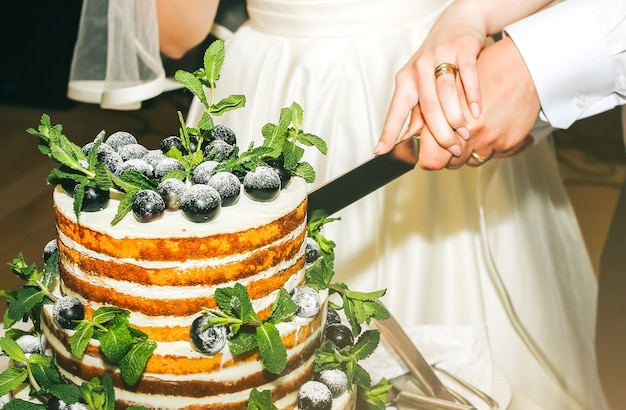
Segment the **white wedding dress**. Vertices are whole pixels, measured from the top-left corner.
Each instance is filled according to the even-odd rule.
[[[354,290],[388,289],[383,301],[400,321],[408,325],[426,324],[469,325],[485,328],[494,362],[502,369],[512,386],[529,397],[546,410],[607,409],[597,375],[594,344],[597,287],[583,239],[558,171],[553,149],[546,140],[511,159],[494,159],[479,168],[464,167],[454,171],[429,172],[417,169],[338,213],[342,220],[325,226],[324,235],[336,242],[336,280],[346,282]],[[214,119],[234,129],[240,147],[247,147],[251,140],[261,142],[261,127],[268,122],[277,123],[281,109],[297,101],[304,109],[303,129],[325,139],[329,148],[326,157],[310,148],[304,158],[314,166],[319,177],[311,189],[372,157],[394,87],[394,75],[420,45],[436,17],[448,3],[435,0],[252,0],[248,2],[249,21],[227,40],[226,57],[217,88],[218,98],[233,94],[245,94],[247,106]],[[191,105],[188,122],[198,121],[200,104]]]

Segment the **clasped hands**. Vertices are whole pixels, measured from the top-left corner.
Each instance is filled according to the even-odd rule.
[[[464,165],[480,166],[492,158],[501,158],[515,155],[533,143],[533,138],[529,133],[538,117],[540,106],[539,99],[531,77],[520,54],[510,38],[505,38],[485,48],[486,34],[469,27],[463,27],[463,21],[448,20],[448,24],[435,26],[422,46],[403,68],[397,73],[394,93],[379,142],[375,149],[375,154],[386,153],[392,148],[404,128],[401,139],[417,134],[421,135],[418,166],[428,170],[457,169]]]

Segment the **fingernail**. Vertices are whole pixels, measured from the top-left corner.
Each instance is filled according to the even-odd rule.
[[[480,114],[480,108],[478,104],[479,103],[474,102],[470,104],[470,110],[474,118],[478,118]]]
[[[456,131],[463,139],[467,141],[470,137],[470,133],[469,129],[464,127],[459,127],[461,128],[457,128]]]
[[[448,150],[453,156],[457,157],[461,155],[461,149],[459,145],[454,145],[450,147],[449,146]]]
[[[376,156],[380,155],[381,151],[384,146],[383,142],[381,141],[379,141],[375,147],[374,150],[374,155]]]

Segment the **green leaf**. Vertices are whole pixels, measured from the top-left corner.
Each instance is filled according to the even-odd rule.
[[[229,339],[229,348],[232,354],[235,355],[245,353],[252,350],[258,346],[258,344],[256,332],[251,333],[247,331],[240,331],[235,335]]]
[[[293,102],[290,108],[292,114],[291,115],[292,120],[291,121],[296,129],[300,129],[302,124],[303,114],[303,110],[301,106],[297,103]]]
[[[88,321],[80,321],[76,327],[74,333],[70,337],[70,349],[73,355],[78,358],[82,358],[84,352],[93,336],[94,332],[93,324]]]
[[[6,404],[1,408],[4,410],[45,410],[47,405],[41,404],[33,403],[20,399],[13,399]]]
[[[247,410],[275,410],[279,409],[272,403],[272,396],[270,391],[268,390],[259,391],[255,388],[253,388],[250,393],[247,408]]]
[[[275,324],[286,320],[290,318],[294,315],[298,308],[298,306],[294,303],[286,289],[281,288],[277,297],[273,305],[271,313],[267,320],[268,321]]]
[[[112,306],[104,306],[99,308],[92,314],[92,322],[99,324],[104,324],[110,322],[118,316],[123,317],[127,317],[131,314],[129,311],[118,307]]]
[[[224,42],[220,40],[216,40],[210,44],[205,52],[203,60],[204,66],[204,74],[211,88],[215,88],[215,82],[219,79],[222,66],[225,58],[225,51]]]
[[[102,351],[107,358],[114,363],[119,362],[131,349],[133,343],[133,339],[130,333],[127,319],[120,316],[116,316],[108,327],[108,331],[101,334],[98,339],[100,342]]]
[[[113,383],[109,374],[105,372],[102,377],[102,382],[101,382],[104,393],[104,402],[102,406],[101,405],[102,410],[114,410],[115,406],[115,395]],[[141,405],[136,407],[142,407]]]
[[[316,174],[313,167],[309,163],[305,162],[300,162],[293,171],[293,174],[301,177],[308,183],[314,182],[316,178]]]
[[[286,349],[283,343],[278,330],[273,323],[264,323],[256,328],[256,332],[261,360],[265,368],[270,372],[277,375],[285,369],[287,362],[287,354]]]
[[[209,104],[204,91],[202,82],[193,74],[183,70],[177,70],[174,76],[177,82],[178,82],[198,97],[203,104],[208,110]]]
[[[220,116],[229,111],[244,107],[246,102],[246,99],[244,95],[230,95],[210,107],[210,112],[215,115]]]
[[[306,146],[313,146],[319,150],[323,155],[326,155],[328,148],[326,142],[321,138],[315,135],[307,133],[300,133],[297,137],[297,141]]]
[[[260,320],[254,310],[246,288],[238,282],[232,288],[220,288],[216,289],[215,296],[216,301],[220,309],[245,322],[256,321],[260,321]]]
[[[150,341],[141,341],[141,342],[134,344],[128,353],[120,360],[119,365],[121,374],[124,381],[131,386],[136,384],[140,377],[146,365],[149,358],[158,345],[154,342]]]
[[[81,396],[78,386],[70,383],[65,383],[61,384],[56,384],[45,387],[47,391],[67,404],[71,404],[76,403],[80,400]]]
[[[19,320],[38,304],[42,303],[45,296],[44,292],[38,288],[33,286],[24,286],[17,291],[17,299],[8,306],[9,314],[9,318],[13,320]]]
[[[0,396],[4,396],[19,386],[27,379],[28,375],[26,368],[11,367],[6,370],[0,374]]]
[[[127,193],[122,196],[118,204],[118,207],[116,215],[112,221],[110,225],[115,225],[121,221],[132,209],[132,204],[134,196],[136,192]]]
[[[46,261],[44,267],[44,271],[42,276],[41,283],[44,287],[49,288],[56,280],[59,274],[59,252],[54,252]]]
[[[361,335],[356,343],[352,346],[351,350],[351,354],[358,360],[363,360],[369,357],[375,350],[378,346],[380,341],[380,331],[373,329],[371,330],[367,330]]]
[[[345,292],[346,296],[352,299],[360,300],[365,301],[371,301],[376,300],[380,298],[386,294],[386,290],[382,290],[370,292],[362,292],[354,291],[347,289]]]

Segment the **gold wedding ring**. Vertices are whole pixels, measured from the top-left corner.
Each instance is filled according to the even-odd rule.
[[[487,157],[486,158],[481,156],[475,152],[472,152],[471,155],[479,164],[483,164],[490,160],[491,158],[491,156]]]
[[[437,78],[442,75],[447,74],[451,74],[455,77],[458,70],[457,68],[454,64],[448,63],[440,63],[435,69],[434,74],[435,78]]]

